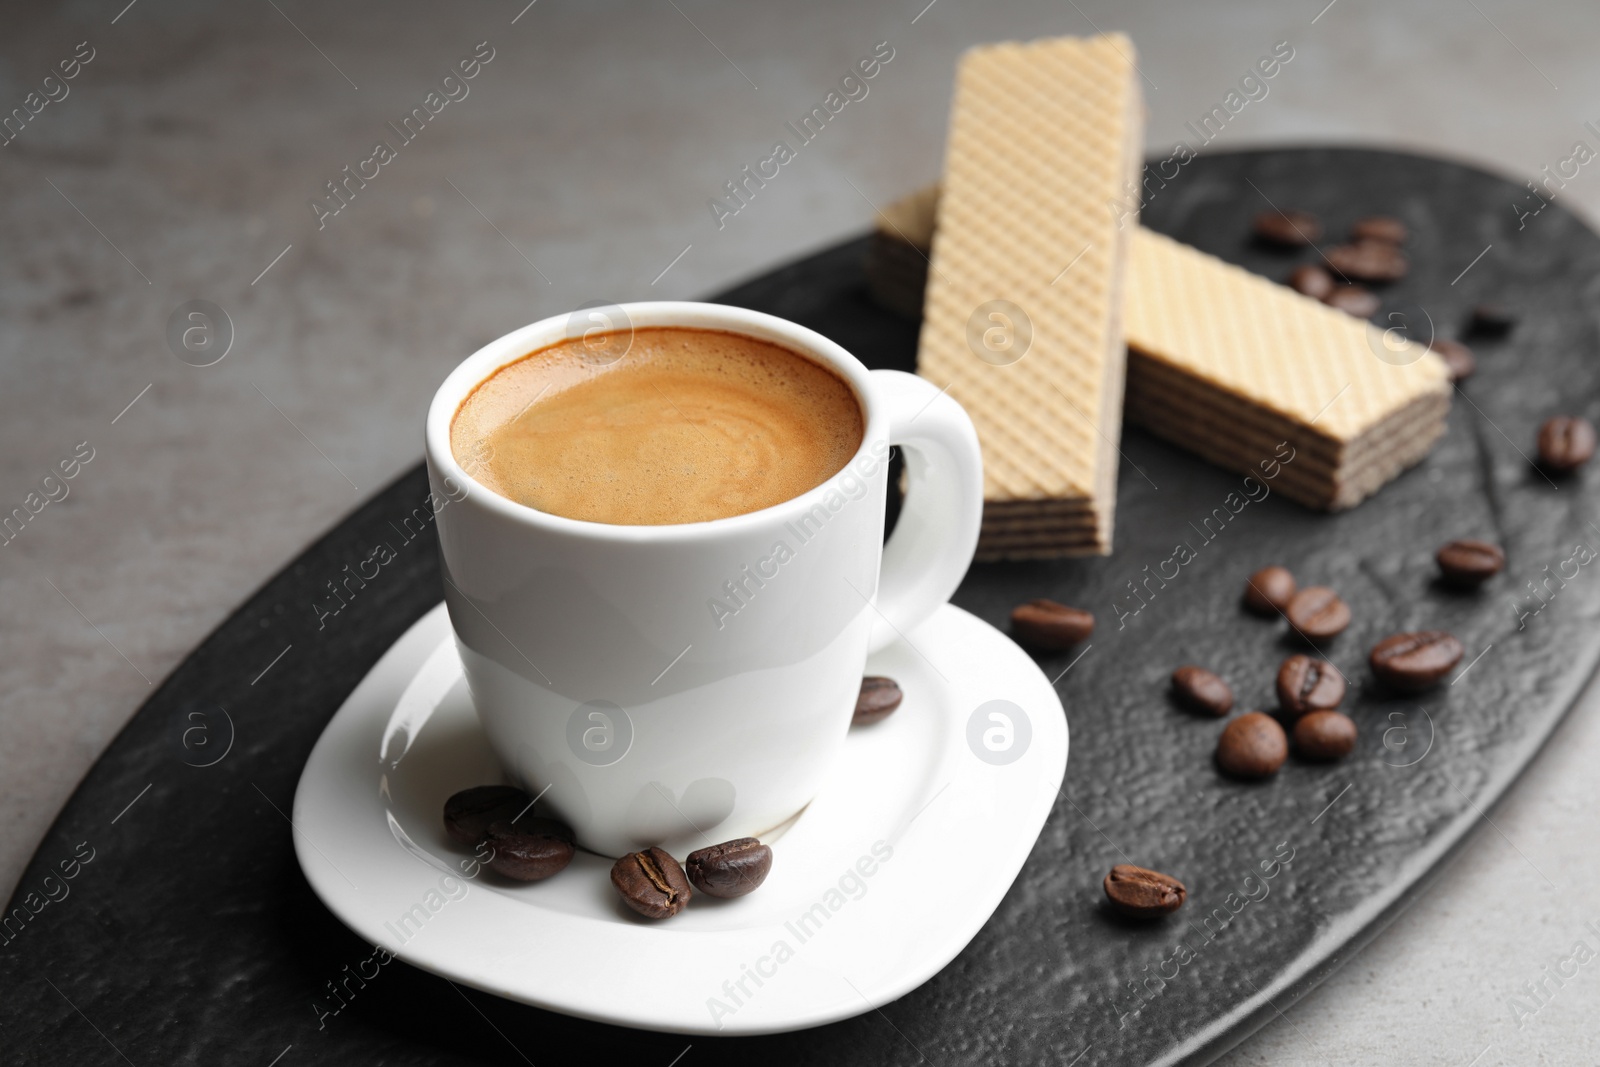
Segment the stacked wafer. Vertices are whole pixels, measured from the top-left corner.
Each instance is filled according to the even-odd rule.
[[[1357,319],[1140,227],[1129,250],[1125,335],[1130,349],[1125,418],[1222,466],[1257,475],[1284,469],[1274,486],[1286,496],[1316,509],[1335,510],[1355,505],[1421,459],[1444,431],[1451,390],[1436,358]],[[881,252],[869,257],[869,282],[881,304],[909,316],[921,315],[920,302],[909,297],[923,288],[940,194],[935,185],[885,207],[878,221],[873,245],[900,246],[900,254]]]
[[[1308,297],[1142,227],[1133,236],[1125,310],[1130,357],[1125,416],[1132,422],[1219,465],[1259,477],[1274,471],[1272,488],[1307,506],[1330,511],[1355,505],[1421,459],[1443,433],[1451,395],[1449,372],[1435,354]]]
[[[867,249],[866,274],[871,295],[880,305],[911,318],[921,318],[940,189],[935,184],[887,205],[876,213],[875,227]]]
[[[1112,534],[1125,357],[1122,333],[1122,291],[1129,226],[1120,228],[1107,203],[1122,201],[1139,168],[1142,108],[1131,43],[1121,35],[982,46],[965,53],[958,67],[936,241],[932,250],[919,352],[919,372],[959,400],[972,418],[984,450],[985,504],[978,558],[1016,558],[1109,552]],[[891,301],[913,304],[915,259],[878,248]],[[931,203],[883,218],[883,230],[922,229],[932,216]]]

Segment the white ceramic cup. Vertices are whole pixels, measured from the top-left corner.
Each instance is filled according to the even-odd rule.
[[[846,737],[868,653],[908,634],[952,594],[972,559],[982,510],[981,454],[972,424],[959,404],[919,377],[895,371],[869,371],[844,348],[811,330],[767,314],[713,304],[649,301],[547,318],[489,343],[454,369],[433,398],[426,421],[426,459],[437,510],[446,599],[471,695],[488,739],[510,776],[572,824],[581,845],[607,856],[657,844],[681,859],[689,850],[778,828],[810,803]],[[686,524],[626,526],[581,521],[541,512],[496,494],[475,480],[452,453],[450,428],[460,404],[482,380],[529,353],[589,330],[664,326],[728,331],[773,342],[829,368],[851,386],[864,413],[864,439],[845,469],[804,495],[749,514]],[[904,450],[909,491],[892,538],[882,543],[890,446]],[[599,338],[613,355],[623,334]]]

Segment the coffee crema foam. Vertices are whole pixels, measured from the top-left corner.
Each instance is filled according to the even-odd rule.
[[[469,474],[494,492],[543,512],[580,520],[623,525],[658,525],[706,521],[756,511],[802,495],[841,471],[862,443],[865,419],[852,388],[832,371],[780,345],[733,333],[693,328],[636,328],[624,356],[611,359],[628,341],[625,335],[609,334],[564,340],[509,364],[478,385],[457,410],[451,429],[451,453]]]

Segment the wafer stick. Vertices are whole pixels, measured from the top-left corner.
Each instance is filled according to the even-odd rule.
[[[966,52],[959,65],[919,351],[919,373],[949,391],[970,413],[984,449],[986,509],[979,558],[1002,554],[1009,507],[1041,501],[1064,501],[1093,524],[1086,536],[1077,524],[1061,524],[1057,554],[1108,553],[1112,538],[1125,357],[1121,322],[1123,275],[1131,226],[1122,226],[1108,209],[1138,172],[1142,106],[1130,40],[1120,35],[982,46]]]

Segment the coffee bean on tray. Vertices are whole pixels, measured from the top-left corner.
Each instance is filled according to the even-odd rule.
[[[1307,264],[1294,268],[1288,279],[1289,286],[1304,295],[1319,300],[1326,298],[1334,289],[1335,281],[1331,274],[1321,266],[1313,264]]]
[[[487,864],[491,869],[507,877],[522,881],[535,881],[547,878],[564,869],[572,860],[575,850],[570,838],[554,832],[527,831],[510,821],[502,820],[489,825],[485,839],[494,851]]]
[[[1292,628],[1303,637],[1313,642],[1329,639],[1344,631],[1351,620],[1351,612],[1345,602],[1331,588],[1315,586],[1299,590],[1290,601],[1285,613]]]
[[[1016,607],[1011,614],[1012,634],[1019,640],[1042,649],[1062,650],[1085,640],[1092,632],[1094,621],[1092,613],[1041,598]]]
[[[755,838],[741,838],[690,852],[685,864],[686,875],[695,888],[713,897],[732,898],[743,896],[761,885],[770,871],[772,863],[772,850]]]
[[[1503,568],[1505,560],[1504,551],[1497,545],[1480,540],[1462,539],[1449,542],[1437,550],[1436,558],[1443,580],[1448,584],[1464,588],[1474,588],[1495,575]]]
[[[1435,336],[1427,346],[1443,360],[1450,374],[1452,381],[1460,381],[1472,376],[1476,368],[1476,363],[1471,349],[1460,342]]]
[[[1369,655],[1369,663],[1375,676],[1395,690],[1409,692],[1424,690],[1436,684],[1455,667],[1462,657],[1464,648],[1456,637],[1444,631],[1421,631],[1395,634],[1386,638],[1373,647]]]
[[[514,819],[527,808],[532,798],[521,789],[509,786],[492,785],[471,788],[455,793],[445,802],[444,821],[448,835],[458,843],[474,846],[484,839],[490,825],[497,821]]]
[[[851,725],[867,725],[882,720],[899,707],[903,698],[902,690],[894,680],[879,676],[863,677]]]
[[[1403,243],[1408,237],[1407,227],[1401,220],[1386,216],[1371,216],[1357,220],[1352,227],[1351,234],[1352,240],[1357,242],[1367,240],[1387,242],[1393,244]]]
[[[1253,226],[1255,235],[1263,241],[1283,247],[1302,247],[1313,243],[1322,235],[1322,225],[1316,216],[1308,212],[1300,211],[1279,212],[1274,210],[1262,212],[1255,217]]]
[[[1186,888],[1182,882],[1166,874],[1126,864],[1120,864],[1113,867],[1103,881],[1103,888],[1110,905],[1121,914],[1138,918],[1153,918],[1176,911],[1186,900]]]
[[[1286,610],[1296,591],[1296,582],[1291,573],[1285,567],[1273,565],[1263,568],[1251,575],[1247,582],[1244,594],[1244,603],[1247,609],[1261,615],[1275,617]]]
[[[1517,316],[1506,306],[1493,303],[1484,303],[1473,307],[1469,328],[1472,334],[1485,337],[1500,337],[1505,335],[1516,325]]]
[[[1326,304],[1360,319],[1370,319],[1379,309],[1381,302],[1376,295],[1358,285],[1339,285],[1322,300]]]
[[[1201,713],[1219,717],[1227,714],[1234,706],[1234,695],[1230,686],[1218,675],[1200,666],[1188,665],[1176,669],[1171,676],[1172,689],[1179,702],[1190,709]]]
[[[1261,712],[1249,712],[1229,722],[1220,736],[1215,755],[1217,765],[1225,773],[1238,778],[1259,779],[1268,777],[1277,772],[1287,756],[1287,739],[1283,729],[1275,719]]]
[[[1554,472],[1569,472],[1586,463],[1593,455],[1596,445],[1596,433],[1593,425],[1583,418],[1570,416],[1556,416],[1549,419],[1541,426],[1537,441],[1540,463],[1547,469]]]
[[[1327,250],[1323,256],[1333,272],[1346,278],[1372,283],[1384,283],[1396,281],[1405,276],[1409,267],[1407,259],[1397,246],[1385,241],[1363,240],[1353,244],[1336,246]]]
[[[1281,665],[1276,680],[1276,689],[1280,708],[1297,717],[1311,712],[1336,708],[1345,696],[1347,686],[1343,675],[1328,661],[1303,654],[1288,656]]]
[[[1341,759],[1354,749],[1357,733],[1355,722],[1340,712],[1328,710],[1310,712],[1296,722],[1293,733],[1295,751],[1304,759],[1319,761]]]
[[[681,912],[692,896],[690,885],[682,868],[672,856],[659,847],[652,847],[645,850],[629,853],[618,859],[611,869],[610,879],[628,906],[641,915],[653,919],[663,919]]]

